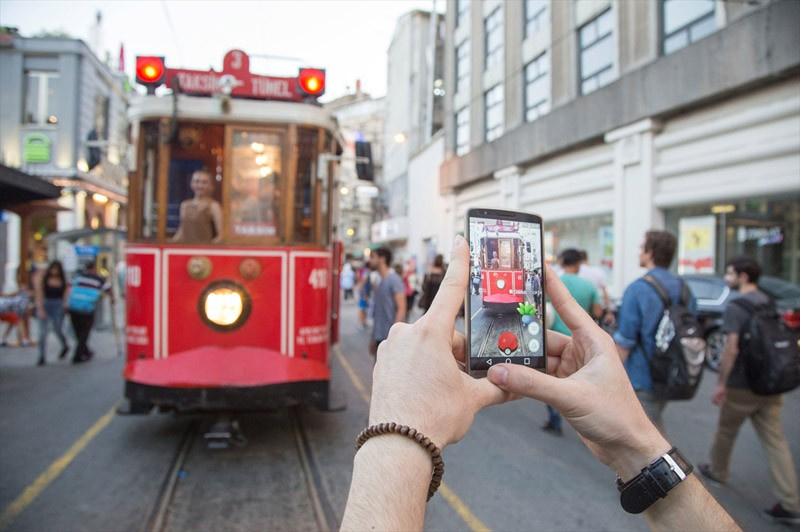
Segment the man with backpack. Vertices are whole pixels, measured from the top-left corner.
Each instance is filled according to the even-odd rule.
[[[717,483],[725,483],[729,476],[729,464],[734,443],[742,422],[750,418],[767,455],[772,481],[773,492],[778,501],[771,509],[762,510],[762,515],[770,521],[796,525],[800,524],[800,496],[798,492],[798,482],[789,446],[783,431],[782,416],[783,390],[797,383],[790,382],[774,389],[769,387],[781,384],[779,379],[759,384],[753,365],[753,358],[766,354],[767,360],[759,358],[759,365],[766,366],[785,357],[794,362],[794,368],[782,368],[777,373],[783,376],[797,374],[797,338],[793,345],[785,340],[771,343],[761,341],[782,333],[797,334],[785,331],[771,299],[756,287],[762,269],[756,261],[748,257],[737,257],[726,264],[725,282],[733,289],[738,289],[742,297],[728,303],[723,316],[723,330],[727,335],[720,368],[718,382],[711,401],[721,409],[718,426],[710,453],[710,464],[700,464],[699,469],[705,477]],[[795,352],[779,352],[785,342]]]
[[[666,295],[673,304],[680,302],[686,316],[696,315],[696,301],[681,280],[667,270],[673,259],[677,245],[676,237],[667,231],[650,230],[646,232],[640,248],[639,259],[640,266],[648,269],[647,274],[629,285],[624,294],[618,317],[618,328],[614,336],[618,352],[638,398],[653,423],[664,433],[662,414],[667,402],[672,396],[663,392],[662,386],[656,386],[651,375],[651,363],[658,349],[656,336],[665,317],[664,309],[669,308],[664,301]],[[694,378],[695,390],[699,380],[700,365],[694,369],[699,373]],[[701,337],[703,331],[697,331]]]

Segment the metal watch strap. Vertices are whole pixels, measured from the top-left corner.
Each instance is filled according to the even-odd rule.
[[[693,466],[674,446],[669,452],[661,456],[646,467],[642,469],[640,474],[624,484],[618,476],[617,481],[618,489],[621,493],[620,498],[621,505],[626,512],[636,514],[643,512],[660,498],[665,498],[668,492],[688,476],[693,470]]]

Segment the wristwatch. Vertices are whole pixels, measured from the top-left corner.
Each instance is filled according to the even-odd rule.
[[[659,457],[648,466],[642,469],[641,473],[627,482],[623,482],[618,476],[616,481],[620,496],[620,501],[623,508],[628,513],[637,514],[644,511],[660,498],[666,497],[669,492],[689,475],[693,470],[693,466],[674,446],[669,452]]]

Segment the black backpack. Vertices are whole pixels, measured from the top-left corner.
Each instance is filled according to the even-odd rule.
[[[694,396],[701,381],[706,351],[706,342],[704,338],[704,330],[697,319],[688,310],[690,293],[686,284],[681,280],[681,296],[678,302],[673,303],[663,285],[651,275],[645,275],[644,280],[654,288],[664,302],[664,310],[655,335],[655,348],[650,363],[650,371],[654,393],[658,398],[668,400],[688,400]]]
[[[758,395],[776,395],[792,390],[800,385],[800,331],[791,329],[783,321],[772,302],[759,305],[740,297],[731,302],[747,311],[750,317],[740,333],[739,340],[739,352],[743,359],[745,374],[751,390]]]

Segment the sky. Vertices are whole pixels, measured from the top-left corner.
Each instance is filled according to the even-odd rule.
[[[126,73],[133,79],[135,55],[164,55],[168,67],[202,70],[221,70],[223,57],[228,50],[240,49],[251,55],[251,72],[263,75],[295,75],[299,66],[325,68],[327,87],[324,102],[354,91],[356,79],[360,79],[362,90],[375,97],[386,95],[387,52],[398,18],[413,9],[432,9],[434,0],[260,0],[238,1],[190,0],[88,1],[50,0],[0,0],[0,25],[16,27],[22,36],[32,36],[42,31],[62,31],[91,44],[97,11],[102,12],[101,48],[109,53],[115,67],[118,61],[120,45],[124,44]],[[444,12],[445,0],[436,0],[437,11]]]

